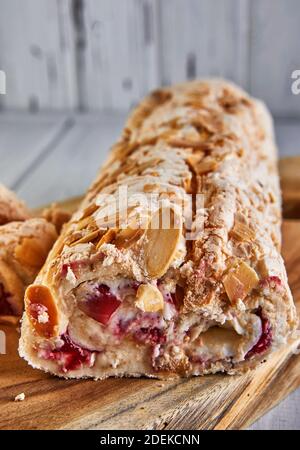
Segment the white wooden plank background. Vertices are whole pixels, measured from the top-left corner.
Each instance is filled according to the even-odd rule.
[[[71,11],[72,0],[0,0],[0,68],[5,71],[7,83],[7,94],[0,97],[1,102],[4,107],[34,110],[41,109],[63,109],[77,108],[77,80],[75,64],[75,38],[71,18]]]
[[[124,115],[102,115],[94,117],[92,116],[70,117],[68,123],[71,125],[67,129],[65,125],[64,133],[60,135],[60,139],[56,144],[40,161],[22,180],[17,187],[18,194],[27,201],[33,207],[74,196],[80,195],[84,193],[94,178],[101,164],[104,160],[110,147],[118,137],[125,119]]]
[[[160,2],[161,14],[161,27],[162,79],[164,84],[168,84],[204,76],[221,76],[229,78],[245,87],[248,85],[248,51],[247,47],[248,41],[248,0],[228,0],[224,1],[216,0],[205,1],[193,0],[184,1],[180,0],[165,0]]]
[[[1,116],[0,125],[0,165],[1,181],[10,187],[16,189],[27,172],[32,170],[32,167],[39,163],[44,154],[48,154],[56,143],[67,126],[66,118],[57,116],[54,118],[46,116],[38,120],[38,127],[36,118],[29,116],[5,116]]]
[[[149,91],[160,85],[158,51],[159,45],[158,41],[157,0],[124,0],[120,1],[110,0],[86,0],[84,4],[85,42],[85,48],[83,64],[83,81],[85,88],[85,101],[84,105],[86,109],[120,109],[127,110]]]
[[[274,113],[279,116],[293,116],[299,114],[300,110],[300,96],[293,95],[291,89],[291,76],[293,71],[300,68],[300,0],[252,0],[251,5],[251,38],[250,45],[251,53],[250,58],[251,62],[250,67],[250,91],[255,95],[265,100]]]
[[[0,68],[7,73],[7,96],[0,95],[0,106],[10,109],[60,109],[114,111],[127,110],[149,90],[159,85],[192,78],[196,76],[221,75],[230,78],[265,100],[277,116],[300,117],[300,97],[291,94],[292,72],[300,67],[300,4],[299,0],[0,0]]]

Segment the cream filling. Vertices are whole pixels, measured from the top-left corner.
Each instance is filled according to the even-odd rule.
[[[128,288],[128,279],[105,282],[113,294],[122,301],[121,306],[113,313],[109,322],[106,326],[89,317],[76,307],[68,325],[68,332],[71,338],[76,344],[92,351],[96,351],[102,354],[113,347],[115,352],[123,341],[129,337],[135,340],[135,334],[143,328],[156,328],[162,331],[166,337],[166,344],[159,344],[160,351],[168,353],[171,347],[179,347],[183,353],[189,356],[194,363],[221,360],[232,358],[234,362],[242,361],[247,353],[258,341],[261,335],[262,327],[260,318],[251,313],[243,313],[240,319],[229,314],[225,323],[218,323],[214,320],[204,319],[193,313],[178,316],[173,304],[165,300],[163,313],[151,314],[145,314],[135,306],[135,298],[132,289]],[[78,292],[82,298],[92,286],[85,282]],[[120,291],[125,295],[120,299]]]

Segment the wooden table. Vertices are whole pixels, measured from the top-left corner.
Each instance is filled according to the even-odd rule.
[[[86,189],[94,177],[110,146],[118,136],[126,114],[84,115],[52,114],[34,115],[24,115],[20,113],[5,113],[0,116],[0,181],[12,188],[33,207],[74,196],[82,194]],[[300,429],[300,390],[298,389],[277,407],[253,425],[250,429]],[[294,121],[276,121],[276,129],[281,156],[300,155],[300,122]]]

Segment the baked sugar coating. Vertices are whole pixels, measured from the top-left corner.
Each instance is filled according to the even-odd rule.
[[[170,87],[155,92],[142,101],[129,117],[120,139],[112,149],[109,157],[79,208],[63,231],[34,284],[28,288],[25,296],[26,310],[23,319],[20,353],[32,366],[66,377],[150,376],[161,378],[207,374],[222,371],[232,374],[254,367],[268,354],[286,342],[296,328],[297,318],[280,250],[281,240],[281,212],[277,157],[271,117],[264,105],[230,83],[222,80],[203,80]],[[136,199],[139,194],[151,196],[151,211],[139,203],[117,203],[117,221],[110,222],[116,199],[125,186],[128,199]],[[173,225],[166,229],[152,227],[167,212]],[[191,212],[191,221],[184,215],[180,205],[185,205]],[[198,197],[202,201],[201,208],[196,207]],[[124,222],[123,209],[129,214]]]

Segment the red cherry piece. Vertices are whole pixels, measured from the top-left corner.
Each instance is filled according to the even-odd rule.
[[[112,294],[108,286],[102,284],[98,286],[88,298],[79,302],[78,307],[82,311],[88,316],[92,318],[103,325],[107,325],[112,315],[119,307],[121,303],[114,294]]]

